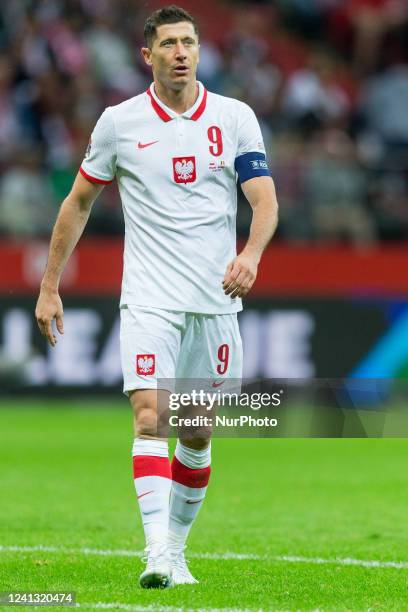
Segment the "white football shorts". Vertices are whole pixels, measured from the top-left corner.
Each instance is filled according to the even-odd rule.
[[[152,389],[161,388],[173,391],[180,388],[177,382],[186,379],[201,379],[214,389],[220,386],[227,387],[227,380],[234,384],[242,379],[243,351],[236,313],[211,315],[180,312],[129,305],[121,308],[121,323],[120,334],[121,358],[124,382],[124,393],[137,389]]]

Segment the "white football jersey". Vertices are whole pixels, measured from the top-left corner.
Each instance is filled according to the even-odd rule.
[[[125,304],[179,311],[212,314],[233,313],[242,309],[241,300],[223,294],[222,283],[227,265],[236,256],[237,158],[251,151],[251,175],[243,178],[265,174],[265,159],[262,135],[254,112],[245,103],[209,92],[199,83],[199,94],[194,106],[180,116],[158,99],[152,83],[148,91],[104,111],[95,127],[80,171],[91,182],[106,184],[117,178],[124,213],[125,227],[124,268],[122,284],[121,306]]]

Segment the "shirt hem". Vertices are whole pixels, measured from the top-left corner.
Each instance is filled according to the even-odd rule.
[[[158,306],[156,302],[154,305],[146,303],[141,303],[130,298],[129,299],[123,298],[120,301],[120,308],[123,308],[127,306],[134,306],[141,308],[163,310],[178,312],[185,312],[197,314],[215,315],[228,314],[233,314],[242,311],[243,309],[242,303],[238,303],[230,306],[226,306],[222,308],[218,307],[214,307],[204,308],[200,306],[183,305],[161,304]]]

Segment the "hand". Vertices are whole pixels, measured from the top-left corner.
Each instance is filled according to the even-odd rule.
[[[224,293],[232,298],[239,297],[243,297],[247,295],[256,279],[257,273],[258,259],[253,255],[244,252],[243,250],[227,267],[223,282]]]
[[[53,348],[57,344],[57,339],[53,332],[52,325],[53,319],[56,319],[56,325],[57,329],[60,334],[64,334],[63,323],[63,306],[58,292],[41,289],[35,312],[35,316],[41,333]]]

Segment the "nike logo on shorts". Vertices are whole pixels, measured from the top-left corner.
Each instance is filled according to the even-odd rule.
[[[220,381],[216,381],[212,383],[212,387],[215,388],[216,388],[222,385],[225,381],[226,380],[222,380]]]

